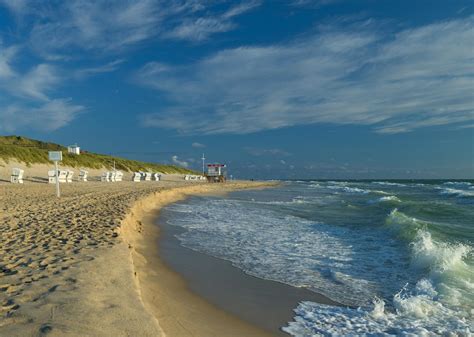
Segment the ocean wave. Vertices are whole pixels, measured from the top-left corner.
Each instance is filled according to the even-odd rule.
[[[362,189],[356,187],[338,186],[339,185],[334,186],[330,185],[331,186],[326,186],[327,189],[340,191],[343,192],[353,194],[366,194],[370,193],[370,191]]]
[[[376,194],[387,195],[391,195],[389,194],[391,193],[380,190],[372,190],[369,192]]]
[[[254,203],[264,204],[271,205],[286,205],[303,204],[307,204],[311,203],[311,201],[302,197],[296,197],[289,201],[262,201],[256,202],[258,201],[251,201]]]
[[[448,304],[456,309],[460,315],[469,316],[474,314],[473,308],[474,298],[473,292],[474,286],[474,266],[468,262],[471,258],[473,251],[472,246],[468,244],[459,242],[448,242],[444,241],[440,238],[434,238],[429,229],[438,224],[408,216],[394,208],[389,215],[386,222],[392,230],[395,230],[399,236],[406,240],[409,244],[412,267],[419,269],[428,279],[438,293],[437,297],[444,305]],[[394,300],[394,304],[398,303]]]
[[[407,186],[407,185],[399,183],[390,182],[380,181],[375,181],[371,183],[373,184],[387,186],[394,186],[403,187]]]
[[[440,276],[451,271],[455,271],[461,269],[465,269],[467,266],[464,260],[468,257],[472,250],[472,248],[467,245],[460,243],[455,244],[453,243],[438,242],[433,239],[431,234],[428,230],[419,229],[416,234],[414,241],[411,244],[413,255],[413,264],[419,267],[429,269],[433,276]]]
[[[410,241],[414,239],[416,235],[418,230],[422,228],[426,228],[430,226],[429,222],[418,219],[414,217],[407,216],[407,215],[399,211],[398,208],[394,208],[386,218],[385,223],[388,227],[391,230],[397,234],[397,236],[401,237],[406,240]]]
[[[474,191],[470,190],[465,190],[450,188],[438,188],[441,189],[440,194],[445,195],[455,196],[463,198],[469,198],[474,197]]]
[[[391,196],[387,196],[381,197],[377,199],[373,200],[369,200],[368,203],[370,204],[374,204],[384,202],[401,202],[401,201],[397,196],[389,195]]]
[[[418,280],[412,288],[408,284],[393,296],[388,307],[386,301],[378,298],[374,298],[372,307],[348,308],[329,306],[307,301],[299,304],[295,311],[296,317],[282,330],[294,336],[345,335],[379,335],[383,336],[398,335],[428,336],[441,335],[471,336],[474,331],[472,302],[474,301],[472,293],[473,285],[471,277],[474,273],[473,268],[464,261],[472,251],[472,247],[462,244],[451,244],[435,241],[426,229],[417,229],[414,239],[410,244],[412,255],[412,264],[417,268],[428,270],[427,276]],[[402,213],[394,210],[391,216],[402,220],[403,225],[419,225],[420,221],[406,216]]]
[[[391,336],[395,335],[412,336],[433,336],[437,335],[454,336],[470,336],[473,331],[472,323],[464,317],[459,317],[457,312],[437,301],[437,293],[430,282],[424,279],[419,281],[413,291],[408,292],[405,288],[395,295],[393,299],[395,310],[387,310],[385,301],[375,297],[372,308],[350,308],[330,306],[307,301],[300,303],[295,310],[294,321],[290,322],[282,330],[294,336],[317,336],[364,335]]]
[[[461,181],[459,182],[447,182],[443,183],[443,185],[458,186],[468,186],[466,187],[472,186],[472,183],[470,182],[465,181]]]

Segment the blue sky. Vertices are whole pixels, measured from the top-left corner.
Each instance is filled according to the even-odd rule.
[[[56,1],[0,0],[0,134],[17,134],[64,144],[77,143],[87,150],[155,162],[173,163],[199,169],[202,152],[211,162],[228,162],[230,171],[235,177],[257,178],[474,178],[474,6],[471,1],[426,1],[250,0],[234,1],[216,0]]]

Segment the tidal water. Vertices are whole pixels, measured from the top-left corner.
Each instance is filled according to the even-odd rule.
[[[308,289],[331,298],[343,306],[330,306],[308,301],[301,302],[294,310],[294,318],[281,329],[294,336],[345,335],[471,335],[474,331],[474,181],[287,181],[277,188],[235,192],[225,197],[193,197],[185,201],[168,206],[164,211],[169,222],[186,230],[177,236],[182,246],[226,260],[250,275]]]

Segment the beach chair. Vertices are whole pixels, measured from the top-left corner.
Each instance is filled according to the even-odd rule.
[[[67,181],[67,171],[62,170],[58,170],[58,179],[59,183],[66,183]],[[49,170],[48,173],[48,182],[54,184],[52,183],[56,183],[56,171],[54,170]]]
[[[67,182],[68,172],[69,171],[63,170],[59,170],[59,176],[58,174],[59,182],[61,183],[65,183]]]
[[[147,181],[151,181],[152,174],[148,172],[141,172],[142,176],[142,180]]]
[[[51,184],[56,183],[56,179],[55,170],[49,170],[48,173],[48,182]]]
[[[101,177],[101,181],[104,182],[110,182],[110,172],[106,171],[108,172],[103,172],[102,176]]]
[[[111,171],[109,176],[109,180],[112,182],[116,182],[116,171]]]
[[[11,183],[16,183],[23,184],[23,178],[24,170],[17,168],[13,168],[12,172],[11,179],[10,178]]]
[[[161,175],[158,173],[153,173],[152,176],[154,181],[160,181]]]
[[[73,179],[74,171],[67,170],[66,173],[66,182],[68,183],[72,183]]]
[[[116,171],[115,174],[115,181],[118,182],[122,182],[123,178],[123,172],[119,171]]]
[[[185,175],[184,178],[184,180],[187,180],[185,181],[190,180],[190,176],[189,175]]]
[[[83,170],[81,168],[79,175],[79,181],[87,182],[88,172],[89,171]]]
[[[141,178],[142,176],[140,172],[133,172],[132,181],[135,182],[140,182],[141,180]]]

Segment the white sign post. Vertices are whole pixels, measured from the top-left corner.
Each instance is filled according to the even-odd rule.
[[[59,178],[58,162],[61,161],[62,161],[62,152],[60,151],[50,151],[48,152],[49,156],[49,160],[51,161],[54,161],[55,165],[56,188],[56,194],[58,198],[60,197]]]

